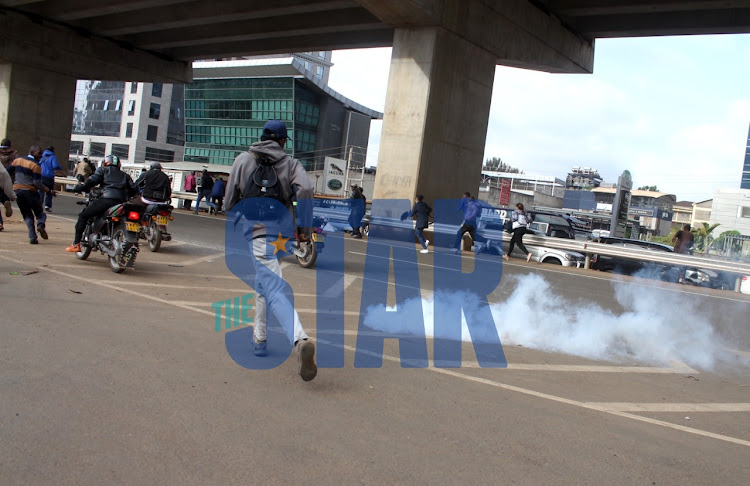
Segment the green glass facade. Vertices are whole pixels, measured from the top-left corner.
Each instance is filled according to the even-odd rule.
[[[285,150],[306,165],[311,164],[315,150],[320,112],[320,98],[292,77],[263,78],[200,79],[185,87],[185,161],[224,165],[231,165],[237,155],[259,140],[265,123],[268,119],[279,119],[285,122],[294,142],[288,142]]]

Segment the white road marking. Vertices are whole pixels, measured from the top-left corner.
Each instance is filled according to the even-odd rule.
[[[581,408],[600,412],[688,433],[711,438],[739,445],[750,447],[750,441],[697,429],[633,414],[618,410],[611,404],[599,404],[595,402],[582,402],[536,391],[458,372],[450,369],[432,367],[427,369],[433,372],[522,394]],[[70,274],[47,267],[37,267],[41,270],[49,272],[65,277],[102,286],[126,293],[213,317],[215,313],[180,303],[175,303],[150,295],[100,281],[93,281],[85,277]],[[401,362],[400,358],[384,354],[383,359],[394,362]],[[344,344],[343,348],[350,351],[357,352],[356,348]],[[0,258],[12,262],[16,261],[12,259],[1,255]],[[716,407],[717,404],[708,404],[707,408]],[[306,308],[305,311],[313,311]],[[29,266],[34,266],[29,264],[23,264]]]
[[[600,409],[608,411],[631,412],[663,412],[684,413],[707,412],[750,412],[750,403],[654,403],[600,402],[586,402],[587,404],[595,406]]]

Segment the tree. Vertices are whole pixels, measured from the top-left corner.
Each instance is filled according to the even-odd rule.
[[[641,186],[636,189],[638,190],[642,190],[646,191],[659,192],[657,186],[653,185],[651,186]]]
[[[518,169],[511,166],[503,162],[501,158],[495,157],[486,160],[482,170],[503,172],[510,173],[524,173]]]
[[[709,247],[710,247],[713,240],[711,234],[715,228],[721,224],[717,223],[711,225],[705,222],[696,227],[693,231],[696,241],[696,245],[704,254],[708,254]]]
[[[728,237],[735,236],[741,236],[740,232],[736,230],[729,230],[721,233],[713,242],[712,246],[720,251],[724,251],[724,247],[725,241]],[[732,245],[727,248],[726,254],[730,256],[733,254],[737,254],[741,253],[742,249],[742,242],[734,239]]]

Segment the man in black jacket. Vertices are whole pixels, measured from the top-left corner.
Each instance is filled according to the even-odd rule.
[[[349,223],[352,228],[352,236],[355,238],[363,238],[360,229],[362,225],[362,220],[365,214],[366,198],[361,188],[356,184],[352,184],[351,187],[352,191],[351,200],[351,211],[349,219]]]
[[[402,215],[401,220],[405,220],[408,216],[416,216],[416,220],[415,229],[418,240],[422,246],[421,253],[428,253],[429,240],[425,240],[423,234],[423,230],[429,226],[429,216],[432,212],[432,208],[423,201],[423,195],[419,194],[415,198],[415,202],[411,211],[406,212]]]
[[[214,182],[212,177],[211,177],[206,169],[204,169],[200,180],[199,189],[198,195],[196,203],[195,214],[198,214],[200,201],[204,198],[209,207],[215,208],[215,205],[210,201]]]
[[[168,176],[162,170],[161,163],[153,162],[148,171],[142,173],[135,182],[135,186],[142,189],[141,193],[143,201],[146,203],[168,202],[171,196],[171,182]]]
[[[118,157],[114,155],[108,155],[102,165],[87,179],[85,183],[76,185],[74,189],[76,193],[87,191],[96,186],[101,184],[102,196],[93,201],[80,212],[75,228],[74,243],[65,249],[69,252],[81,252],[80,242],[88,220],[102,214],[109,208],[117,204],[127,201],[129,197],[137,193],[135,185],[128,174],[120,170],[120,162]]]

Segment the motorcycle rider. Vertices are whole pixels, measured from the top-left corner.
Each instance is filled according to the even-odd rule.
[[[159,162],[155,162],[150,165],[150,170],[142,173],[135,182],[135,187],[142,188],[141,199],[145,204],[151,204],[168,203],[171,197],[171,182],[168,176],[162,171],[162,167]]]
[[[81,252],[80,242],[88,220],[104,213],[111,207],[124,202],[131,196],[137,193],[136,187],[131,177],[120,169],[119,157],[115,155],[108,155],[101,166],[84,183],[76,185],[74,189],[76,193],[85,192],[96,186],[101,184],[102,195],[93,201],[80,212],[75,228],[75,235],[73,244],[66,248],[67,252]]]

